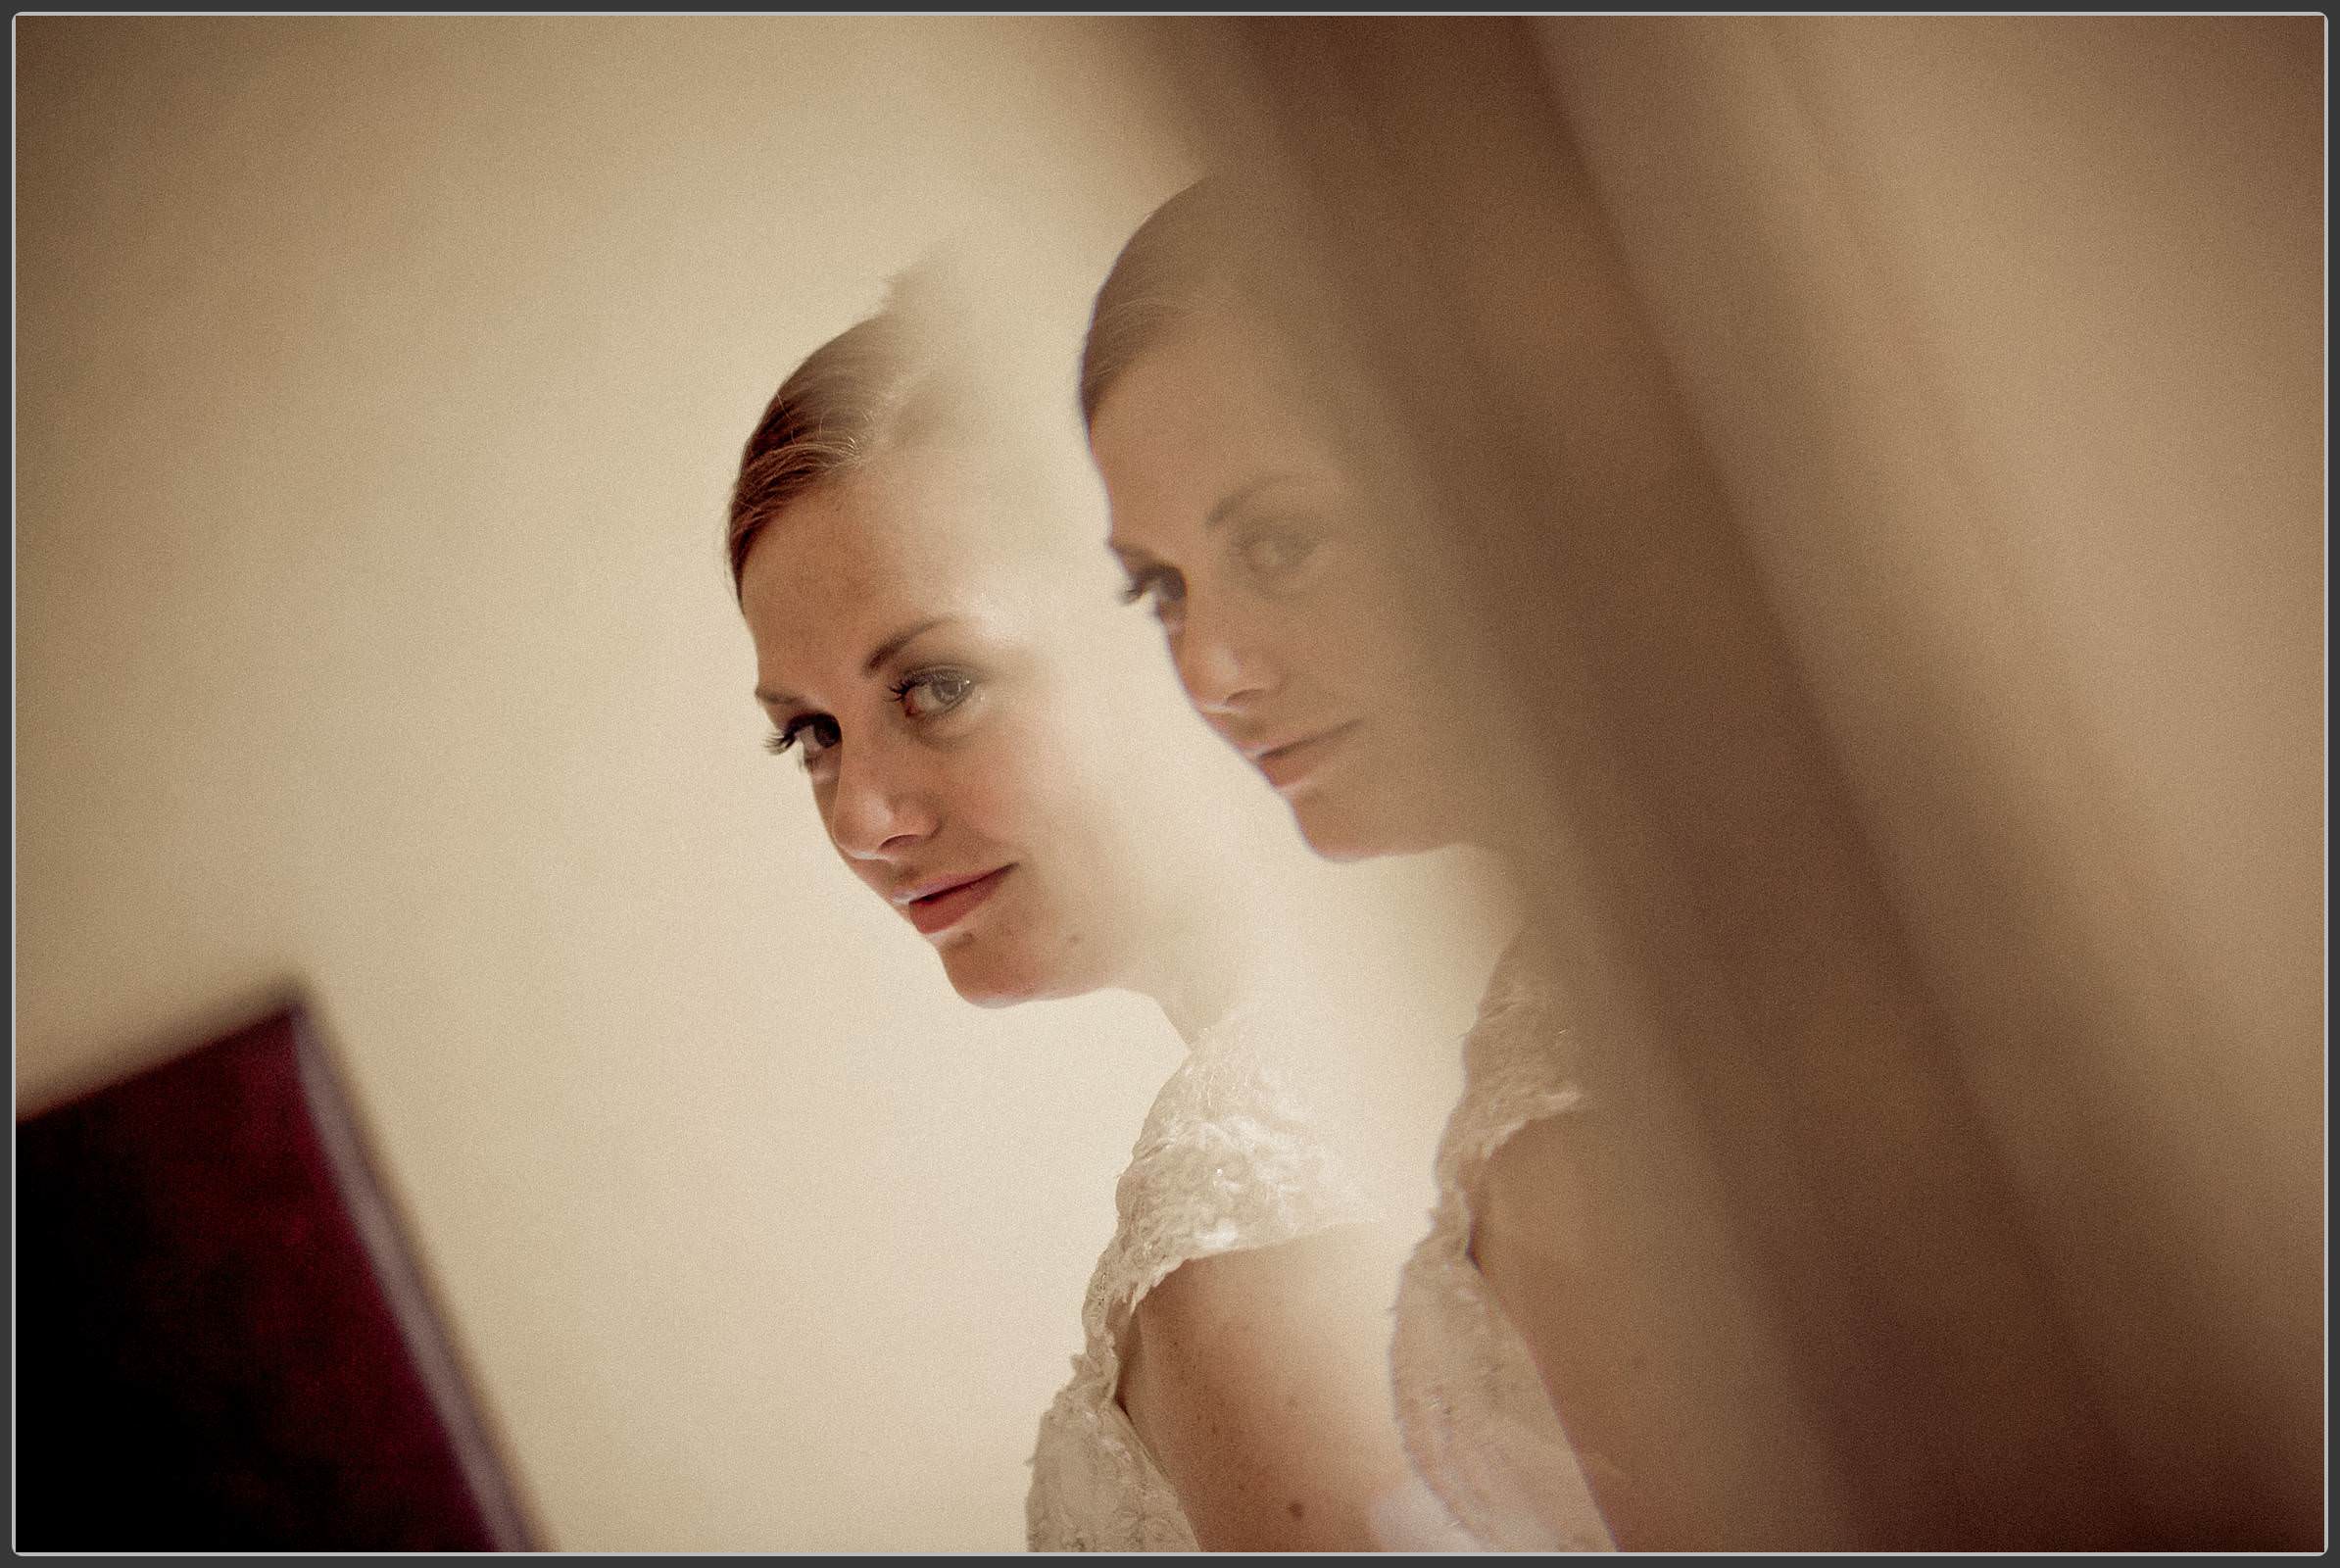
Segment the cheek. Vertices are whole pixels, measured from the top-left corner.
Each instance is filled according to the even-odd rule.
[[[1048,732],[1029,736],[1029,748],[1001,760],[993,812],[995,830],[1031,871],[1036,912],[1044,909],[1050,923],[1084,925],[1093,916],[1100,883],[1114,882],[1113,867],[1127,860],[1130,821],[1104,774],[1111,768],[1112,735]]]
[[[953,753],[948,774],[946,811],[961,827],[1023,859],[1045,850],[1055,795],[1061,791],[1061,770],[1050,766],[1050,760],[1061,753],[1053,737],[1030,724],[995,723]]]
[[[1395,659],[1388,596],[1394,587],[1356,569],[1328,574],[1305,592],[1263,607],[1259,629],[1271,654],[1285,670],[1305,673],[1311,684],[1332,692],[1353,696],[1380,684],[1379,676]]]
[[[1338,668],[1347,672],[1347,685],[1368,684],[1390,697],[1409,684],[1428,662],[1421,629],[1410,616],[1419,593],[1409,574],[1394,563],[1373,558],[1341,573],[1324,594],[1326,634]]]

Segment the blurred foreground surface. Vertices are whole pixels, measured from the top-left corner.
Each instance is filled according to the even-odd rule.
[[[313,1023],[297,1004],[155,1067],[17,1125],[17,1545],[36,1551],[394,1551],[529,1549],[533,1540],[393,1210],[378,1186]]]

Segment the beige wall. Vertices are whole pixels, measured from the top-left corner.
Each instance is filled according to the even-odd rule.
[[[1078,1343],[1077,1299],[1111,1219],[1110,1185],[1177,1044],[1148,1004],[1118,995],[987,1013],[956,1004],[928,953],[833,859],[794,768],[767,759],[715,537],[737,448],[784,370],[877,301],[882,278],[949,237],[1019,236],[1066,381],[1082,306],[1127,226],[1185,176],[1108,22],[905,20],[32,20],[19,23],[19,1105],[37,1107],[221,1016],[280,978],[310,987],[551,1543],[569,1548],[1016,1548],[1033,1425]],[[1413,889],[1402,866],[1346,877],[1368,905]],[[1236,765],[1205,747],[1194,765],[1223,785]]]

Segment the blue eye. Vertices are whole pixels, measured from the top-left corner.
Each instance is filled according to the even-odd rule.
[[[974,678],[965,671],[954,669],[936,669],[913,674],[892,688],[906,716],[913,719],[933,717],[949,711],[964,702],[975,686]]]

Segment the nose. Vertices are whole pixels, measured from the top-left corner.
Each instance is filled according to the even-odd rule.
[[[1191,596],[1180,623],[1171,639],[1174,665],[1195,709],[1206,714],[1232,714],[1243,710],[1274,688],[1273,670],[1251,638],[1223,616],[1198,614]]]
[[[851,861],[892,860],[928,840],[939,821],[931,794],[904,760],[882,750],[853,747],[850,740],[840,753],[839,764],[825,814],[830,837],[843,856]]]

